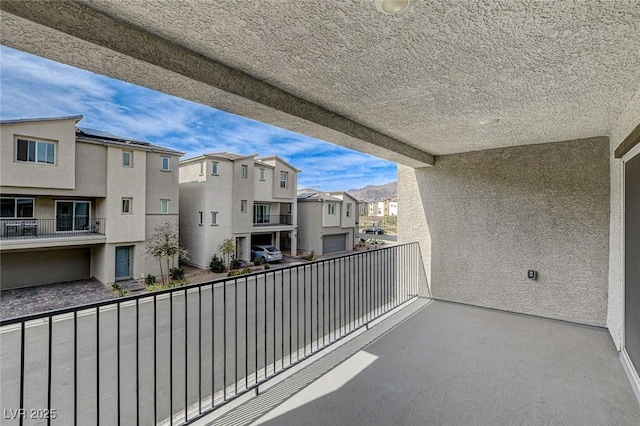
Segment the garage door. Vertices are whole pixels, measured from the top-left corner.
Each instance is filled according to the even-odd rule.
[[[251,236],[251,240],[252,246],[259,245],[269,245],[273,244],[272,239],[272,234],[270,233],[268,234],[255,234]]]
[[[90,248],[77,248],[73,249],[36,251],[13,253],[3,253],[0,259],[1,272],[0,281],[2,289],[22,287],[81,279],[90,278]]]
[[[347,234],[340,234],[336,235],[325,235],[323,238],[323,254],[338,252],[346,250],[346,238]]]

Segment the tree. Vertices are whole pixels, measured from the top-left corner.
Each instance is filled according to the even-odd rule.
[[[221,253],[226,262],[227,266],[231,264],[231,258],[236,252],[236,245],[235,238],[230,237],[230,238],[225,239],[222,243],[218,248],[218,252]]]
[[[147,241],[146,248],[147,255],[157,259],[159,263],[162,282],[163,286],[165,282],[162,263],[164,259],[166,261],[167,275],[174,268],[176,259],[189,259],[190,253],[180,244],[178,236],[178,224],[175,222],[168,221],[154,226],[154,232],[150,239]]]

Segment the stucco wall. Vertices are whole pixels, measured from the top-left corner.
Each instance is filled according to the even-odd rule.
[[[315,251],[315,253],[320,254],[322,250],[322,209],[324,203],[313,201],[297,202],[297,218],[298,222],[297,239],[297,249],[301,251],[308,252]]]
[[[610,224],[609,280],[607,326],[618,349],[621,348],[623,313],[622,258],[623,254],[622,243],[622,161],[614,157],[614,151],[625,138],[631,133],[634,128],[640,124],[640,90],[635,95],[618,120],[613,126],[610,137],[610,164],[611,170],[610,183],[611,189],[610,212],[611,219]]]
[[[43,121],[3,124],[0,134],[1,145],[0,166],[0,180],[3,186],[18,186],[38,188],[74,189],[76,184],[75,168],[76,154],[75,129],[76,119]],[[55,143],[55,164],[46,164],[17,161],[16,140],[18,138]]]
[[[417,240],[420,244],[431,291],[434,297],[448,300],[601,326],[606,324],[607,305],[609,238],[609,145],[607,137],[482,151],[438,157],[434,167],[421,169],[399,167],[399,201],[404,207],[399,213],[399,234],[402,242]],[[527,279],[527,269],[537,270],[539,275],[537,282]],[[421,293],[428,293],[429,288],[422,288]]]
[[[118,147],[107,147],[108,172],[107,177],[107,198],[105,202],[106,217],[108,221],[107,243],[121,243],[145,240],[146,192],[146,152],[133,150],[133,167],[122,167],[122,149]],[[122,214],[122,197],[132,198],[130,214]]]

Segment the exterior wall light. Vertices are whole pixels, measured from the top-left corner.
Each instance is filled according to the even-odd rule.
[[[385,14],[398,14],[403,12],[407,10],[411,4],[415,3],[415,0],[375,0],[375,3],[377,10]]]

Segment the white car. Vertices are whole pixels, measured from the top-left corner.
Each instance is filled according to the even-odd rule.
[[[274,246],[266,245],[261,245],[259,246],[254,246],[252,249],[252,260],[259,259],[260,263],[279,261],[282,259],[282,252]]]

